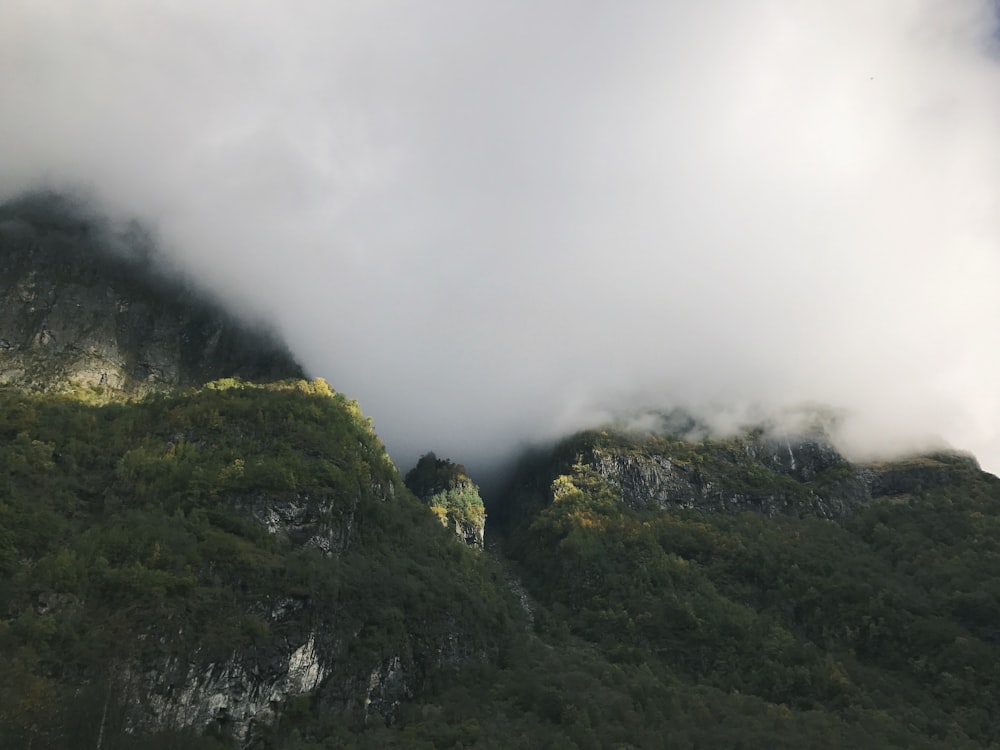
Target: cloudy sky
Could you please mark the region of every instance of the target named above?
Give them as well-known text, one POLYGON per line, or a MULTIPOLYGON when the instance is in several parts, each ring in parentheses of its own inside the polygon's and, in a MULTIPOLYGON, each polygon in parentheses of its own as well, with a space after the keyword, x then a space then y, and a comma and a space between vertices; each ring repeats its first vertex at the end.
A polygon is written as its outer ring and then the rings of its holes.
POLYGON ((426 449, 482 468, 527 440, 558 434, 624 409, 673 404, 732 409, 823 403, 849 410, 851 445, 871 450, 906 449, 933 435, 976 453, 987 469, 1000 472, 1000 56, 994 0, 819 0, 592 2, 579 0, 253 1, 4 0, 0 14, 0 199, 37 187, 84 191, 116 217, 138 216, 153 227, 172 261, 236 307, 274 322, 312 373, 359 400, 403 468, 426 449))

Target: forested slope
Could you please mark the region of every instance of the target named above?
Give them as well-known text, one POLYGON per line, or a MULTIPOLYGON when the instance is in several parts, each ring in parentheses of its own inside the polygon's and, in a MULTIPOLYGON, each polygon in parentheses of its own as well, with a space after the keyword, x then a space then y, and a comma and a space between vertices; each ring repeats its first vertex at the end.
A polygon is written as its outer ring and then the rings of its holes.
POLYGON ((357 727, 394 720, 400 704, 427 687, 437 674, 496 659, 517 612, 489 560, 459 543, 429 509, 410 495, 358 407, 320 382, 291 381, 263 386, 230 381, 137 402, 88 404, 76 399, 0 391, 0 675, 0 745, 7 747, 81 747, 196 746, 192 736, 205 732, 242 743, 280 740, 285 714, 315 711, 337 726, 357 727))

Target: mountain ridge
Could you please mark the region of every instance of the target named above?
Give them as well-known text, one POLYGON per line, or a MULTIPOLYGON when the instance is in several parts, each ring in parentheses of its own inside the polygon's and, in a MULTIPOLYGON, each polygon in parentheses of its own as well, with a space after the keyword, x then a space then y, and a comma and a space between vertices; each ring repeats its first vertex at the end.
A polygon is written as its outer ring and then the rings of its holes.
POLYGON ((427 453, 404 480, 358 405, 320 379, 309 382, 282 345, 249 329, 181 283, 161 277, 140 230, 116 237, 100 221, 44 198, 0 210, 0 287, 0 675, 0 744, 6 747, 57 748, 356 748, 719 747, 986 748, 1000 743, 1000 549, 1000 482, 965 454, 942 452, 862 465, 847 460, 822 431, 778 432, 763 427, 722 438, 692 431, 692 419, 675 414, 659 432, 594 428, 527 455, 490 503, 490 543, 484 551, 482 499, 463 466, 427 453))

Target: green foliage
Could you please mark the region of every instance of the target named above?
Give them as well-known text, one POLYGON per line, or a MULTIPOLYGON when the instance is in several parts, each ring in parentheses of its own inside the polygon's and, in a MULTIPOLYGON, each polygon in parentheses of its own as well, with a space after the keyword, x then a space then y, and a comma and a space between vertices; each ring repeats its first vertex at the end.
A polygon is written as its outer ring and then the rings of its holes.
POLYGON ((1000 631, 997 627, 1000 564, 1000 480, 977 472, 958 472, 959 480, 913 495, 909 502, 881 501, 843 524, 812 517, 712 514, 629 509, 615 501, 615 490, 589 467, 578 464, 551 484, 548 501, 526 498, 522 507, 537 508, 531 522, 514 525, 508 548, 522 564, 529 589, 555 616, 544 627, 569 626, 569 633, 593 645, 613 663, 646 668, 696 689, 750 697, 782 708, 807 726, 818 718, 864 746, 992 746, 1000 741, 994 716, 1000 700, 1000 631))
POLYGON ((479 489, 468 476, 464 465, 454 463, 447 459, 440 459, 432 452, 421 457, 415 467, 406 474, 405 484, 415 495, 429 505, 444 523, 467 525, 482 527, 485 523, 486 513, 479 489))
MULTIPOLYGON (((104 747, 223 747, 228 740, 179 735, 129 738, 124 732, 131 704, 121 692, 121 670, 163 669, 166 663, 209 664, 299 638, 304 628, 319 628, 330 644, 341 644, 338 681, 366 680, 373 666, 400 654, 417 680, 433 675, 439 646, 458 636, 469 655, 495 655, 508 633, 513 604, 488 559, 465 549, 406 488, 357 404, 332 391, 324 381, 291 381, 261 385, 232 379, 175 395, 96 405, 70 396, 56 397, 0 391, 0 747, 96 747, 101 715, 106 712, 104 747), (266 528, 260 509, 305 508, 336 538, 335 554, 326 554, 289 530, 266 528), (271 617, 273 608, 291 600, 311 621, 271 617)), ((337 721, 349 727, 351 716, 337 713, 337 721)))
POLYGON ((332 709, 320 696, 300 696, 278 706, 278 721, 255 732, 254 747, 314 750, 321 748, 679 748, 734 747, 974 748, 1000 745, 1000 482, 944 456, 918 460, 898 470, 892 496, 839 523, 812 517, 713 514, 626 507, 615 487, 577 457, 592 449, 661 455, 749 493, 809 494, 850 478, 842 465, 801 483, 748 459, 738 440, 690 444, 667 437, 643 442, 600 432, 571 440, 523 477, 505 545, 530 595, 534 627, 517 614, 502 574, 489 558, 458 545, 427 506, 451 519, 482 509, 479 494, 461 466, 428 454, 407 477, 410 495, 358 406, 319 381, 263 385, 231 379, 179 394, 126 403, 0 391, 0 747, 64 748, 102 745, 107 748, 232 748, 224 729, 128 734, 130 703, 120 675, 177 662, 219 663, 238 651, 261 654, 314 628, 342 647, 327 691, 368 681, 373 666, 398 656, 421 678, 389 727, 332 709), (271 508, 308 507, 345 536, 328 556, 288 529, 268 529, 258 512, 263 501, 271 508), (905 482, 908 470, 947 471, 954 480, 930 489, 905 482), (273 618, 272 608, 290 600, 300 615, 273 618))
MULTIPOLYGON (((996 610, 1000 595, 991 581, 1000 580, 1000 481, 964 468, 942 487, 877 503, 853 518, 838 523, 813 517, 712 514, 631 509, 621 504, 617 491, 589 466, 571 459, 583 453, 578 445, 556 450, 555 462, 564 471, 542 489, 531 473, 519 476, 523 494, 514 505, 524 516, 509 518, 507 546, 534 598, 534 631, 510 643, 500 662, 461 674, 404 708, 397 726, 346 733, 315 725, 305 733, 317 741, 302 747, 413 748, 647 747, 652 748, 756 747, 951 748, 996 747, 1000 681, 996 610)), ((730 447, 687 445, 682 459, 705 469, 730 447)), ((840 465, 816 480, 834 486, 848 475, 840 465)), ((644 450, 642 443, 620 446, 604 434, 602 450, 644 450)), ((753 461, 728 470, 752 476, 753 461)), ((761 470, 767 492, 780 483, 761 470)), ((931 459, 935 467, 951 460, 931 459)))

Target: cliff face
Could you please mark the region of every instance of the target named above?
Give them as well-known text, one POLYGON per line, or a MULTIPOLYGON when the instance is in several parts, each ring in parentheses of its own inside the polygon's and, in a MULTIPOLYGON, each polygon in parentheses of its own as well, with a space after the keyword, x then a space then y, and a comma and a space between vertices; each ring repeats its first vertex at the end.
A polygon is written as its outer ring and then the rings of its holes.
POLYGON ((822 432, 793 436, 776 436, 757 431, 731 439, 694 441, 655 435, 618 434, 603 432, 584 433, 565 442, 537 467, 525 487, 533 487, 533 497, 546 490, 557 475, 573 473, 575 464, 587 467, 599 474, 624 506, 637 510, 694 509, 707 512, 739 513, 749 511, 766 515, 817 516, 827 518, 845 518, 882 497, 901 499, 930 488, 953 485, 981 472, 974 458, 959 453, 938 453, 878 463, 852 463, 842 456, 822 432))
POLYGON ((302 376, 301 369, 282 346, 264 334, 251 331, 177 279, 157 271, 149 240, 136 226, 124 231, 115 230, 63 197, 40 194, 0 206, 0 382, 42 390, 62 389, 68 385, 87 387, 103 386, 140 393, 173 385, 198 385, 214 379, 235 376, 259 380, 302 376))
POLYGON ((636 452, 594 447, 584 459, 619 493, 622 503, 633 508, 689 508, 713 512, 758 512, 767 515, 813 515, 827 518, 846 517, 879 497, 905 495, 957 482, 980 469, 973 458, 957 454, 935 454, 892 462, 852 465, 830 443, 817 436, 779 439, 750 437, 734 441, 729 445, 709 446, 693 457, 664 451, 636 452))

